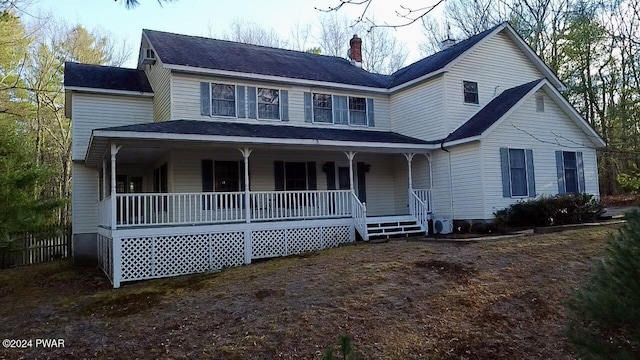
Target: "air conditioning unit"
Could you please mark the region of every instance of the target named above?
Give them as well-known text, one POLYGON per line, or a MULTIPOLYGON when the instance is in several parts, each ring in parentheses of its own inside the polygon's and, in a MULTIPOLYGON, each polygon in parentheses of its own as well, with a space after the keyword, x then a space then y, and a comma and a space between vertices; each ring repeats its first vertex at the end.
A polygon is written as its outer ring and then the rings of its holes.
POLYGON ((453 232, 453 224, 451 219, 441 218, 437 218, 437 217, 433 219, 433 230, 435 234, 449 234, 453 232))
POLYGON ((144 49, 144 56, 142 62, 142 63, 146 65, 152 65, 154 64, 156 60, 155 53, 152 49, 148 48, 146 49, 144 49))

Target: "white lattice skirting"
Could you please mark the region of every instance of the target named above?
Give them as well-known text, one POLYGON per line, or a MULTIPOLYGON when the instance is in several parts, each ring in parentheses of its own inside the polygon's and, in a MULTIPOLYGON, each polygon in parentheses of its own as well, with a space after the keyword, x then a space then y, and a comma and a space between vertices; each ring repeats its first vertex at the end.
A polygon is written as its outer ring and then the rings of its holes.
POLYGON ((116 237, 116 242, 102 235, 98 236, 99 261, 101 267, 114 283, 114 287, 118 287, 120 282, 140 280, 214 271, 247 263, 252 259, 275 257, 325 249, 354 241, 353 225, 278 228, 274 229, 267 226, 259 227, 253 224, 253 229, 243 229, 239 224, 235 229, 222 232, 199 233, 193 228, 180 233, 178 228, 172 233, 153 236, 156 229, 150 229, 142 236, 128 236, 116 237), (112 257, 120 253, 120 261, 112 257), (115 280, 113 275, 114 268, 116 272, 115 280))

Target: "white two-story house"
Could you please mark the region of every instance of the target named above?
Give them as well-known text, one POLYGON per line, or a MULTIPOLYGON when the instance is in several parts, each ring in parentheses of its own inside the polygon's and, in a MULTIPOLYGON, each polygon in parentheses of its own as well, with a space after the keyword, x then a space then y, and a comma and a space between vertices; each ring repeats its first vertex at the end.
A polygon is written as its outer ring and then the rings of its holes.
POLYGON ((77 260, 96 259, 117 288, 121 282, 214 270, 259 259, 316 250, 360 239, 450 231, 454 220, 491 220, 495 211, 535 196, 583 192, 599 195, 596 149, 605 145, 602 139, 561 95, 564 85, 522 40, 506 22, 388 75, 373 74, 361 68, 361 40, 355 36, 348 45, 351 61, 335 57, 148 30, 143 31, 137 70, 67 62, 65 70, 66 110, 73 123, 73 252, 77 260))

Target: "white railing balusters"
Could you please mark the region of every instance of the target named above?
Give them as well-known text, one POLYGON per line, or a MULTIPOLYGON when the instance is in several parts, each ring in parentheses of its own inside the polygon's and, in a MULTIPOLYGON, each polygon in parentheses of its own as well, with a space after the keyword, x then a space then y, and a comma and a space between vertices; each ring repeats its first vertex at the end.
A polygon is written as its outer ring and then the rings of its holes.
POLYGON ((409 202, 410 214, 415 218, 416 218, 426 232, 428 229, 428 222, 431 212, 431 190, 415 190, 408 189, 409 202))
POLYGON ((368 234, 366 221, 367 213, 366 204, 361 202, 357 196, 354 192, 349 191, 351 197, 351 201, 352 215, 354 220, 354 224, 356 229, 361 236, 364 241, 368 241, 368 234))

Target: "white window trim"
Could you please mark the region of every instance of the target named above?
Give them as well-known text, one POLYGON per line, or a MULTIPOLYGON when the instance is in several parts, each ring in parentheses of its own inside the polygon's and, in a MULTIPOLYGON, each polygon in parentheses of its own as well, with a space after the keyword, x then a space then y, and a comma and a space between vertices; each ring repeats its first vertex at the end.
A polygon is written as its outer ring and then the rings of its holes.
POLYGON ((311 92, 311 109, 312 123, 315 124, 330 125, 328 124, 335 125, 335 120, 333 114, 333 104, 334 94, 318 92, 311 92), (314 98, 314 94, 329 95, 331 98, 331 122, 319 122, 315 121, 315 113, 314 98))
POLYGON ((510 198, 519 199, 529 198, 530 196, 529 181, 527 167, 527 153, 526 149, 522 148, 507 148, 507 158, 509 173, 510 198), (513 195, 513 191, 511 177, 510 150, 522 150, 524 153, 525 176, 525 183, 527 187, 527 195, 513 195))
POLYGON ((255 88, 256 94, 256 119, 258 120, 271 121, 282 121, 282 112, 281 93, 281 89, 277 88, 261 87, 256 86, 255 88), (259 89, 263 89, 274 90, 278 91, 278 98, 279 116, 277 119, 267 118, 261 118, 259 115, 259 108, 258 91, 259 89))
MULTIPOLYGON (((209 117, 233 118, 238 118, 238 109, 237 88, 237 84, 234 84, 222 82, 209 82, 209 108, 210 112, 209 117), (234 100, 235 114, 234 116, 220 115, 213 115, 213 108, 212 103, 213 97, 212 84, 221 85, 229 85, 233 86, 234 90, 234 100)), ((245 93, 246 95, 246 90, 245 93)), ((245 99, 246 101, 246 96, 245 99)))
POLYGON ((366 97, 348 96, 347 97, 347 104, 348 120, 348 124, 349 126, 360 127, 370 127, 368 126, 369 114, 368 116, 369 112, 368 102, 366 97), (351 111, 349 108, 349 98, 361 98, 365 100, 365 123, 363 124, 353 124, 351 120, 351 111))
POLYGON ((463 104, 466 105, 475 106, 479 106, 480 104, 480 99, 479 83, 478 81, 464 80, 463 78, 462 82, 463 98, 462 96, 463 104), (474 83, 476 84, 477 96, 478 102, 476 103, 465 102, 465 91, 464 84, 465 82, 474 83))
POLYGON ((563 150, 561 151, 562 155, 562 166, 564 185, 565 195, 568 194, 580 194, 580 186, 579 175, 580 177, 579 170, 577 164, 577 152, 575 151, 567 151, 563 150), (575 157, 576 163, 576 187, 577 191, 576 193, 570 192, 568 191, 567 186, 568 182, 567 182, 565 165, 564 156, 565 153, 573 153, 575 157))

